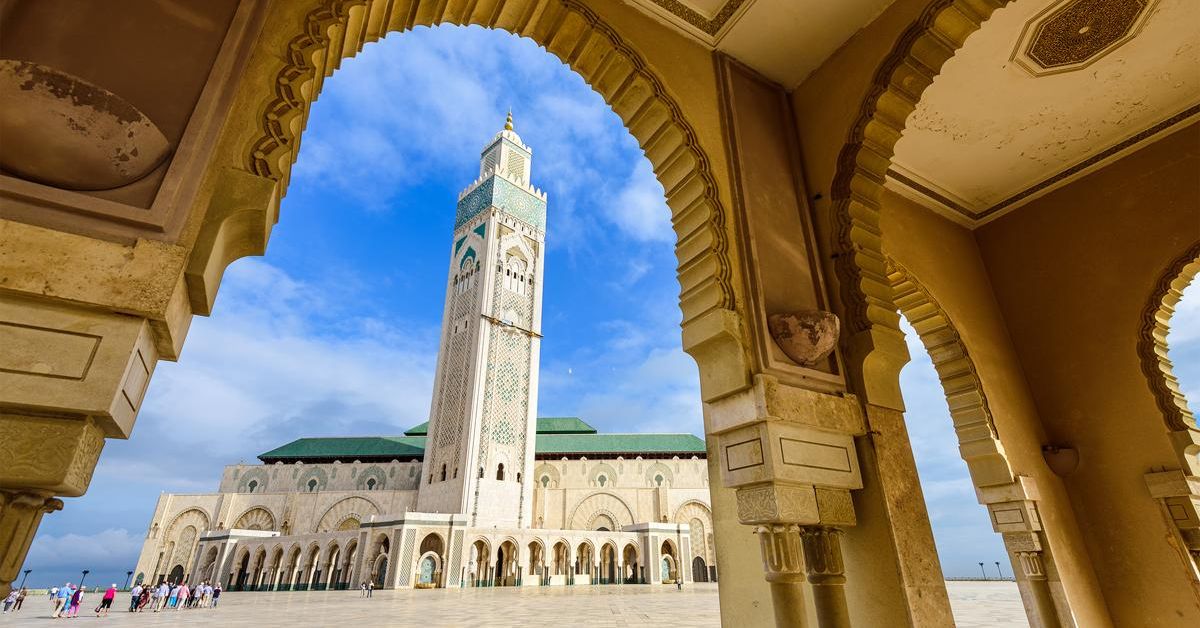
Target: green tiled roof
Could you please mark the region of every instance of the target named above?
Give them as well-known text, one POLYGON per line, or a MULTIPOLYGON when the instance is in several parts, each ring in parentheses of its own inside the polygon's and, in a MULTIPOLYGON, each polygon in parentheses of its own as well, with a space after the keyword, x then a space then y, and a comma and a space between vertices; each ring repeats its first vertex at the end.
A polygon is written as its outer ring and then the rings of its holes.
POLYGON ((423 458, 426 438, 422 437, 404 436, 395 437, 372 436, 368 437, 336 437, 302 438, 262 454, 257 457, 265 463, 288 460, 345 460, 416 459, 423 458))
MULTIPOLYGON (((543 458, 570 455, 614 454, 630 457, 640 455, 705 455, 705 442, 692 434, 599 434, 585 423, 576 418, 556 418, 552 419, 539 419, 539 433, 543 421, 562 421, 547 424, 547 431, 536 436, 535 456, 543 458), (591 432, 571 431, 587 428, 591 432)), ((265 463, 302 460, 316 462, 338 460, 349 462, 356 459, 365 461, 398 459, 407 460, 423 458, 426 437, 414 436, 414 432, 425 433, 423 425, 409 430, 407 436, 391 437, 349 437, 303 438, 257 456, 265 463)))
POLYGON ((597 430, 593 427, 577 417, 541 417, 537 419, 537 434, 596 434, 597 430))
MULTIPOLYGON (((543 417, 537 419, 537 425, 536 430, 538 434, 596 434, 596 429, 577 417, 543 417)), ((424 422, 405 431, 405 436, 427 436, 428 430, 428 422, 424 422)))
POLYGON ((705 454, 705 441, 691 434, 593 434, 538 434, 536 442, 535 455, 542 456, 558 454, 588 454, 609 453, 635 455, 640 454, 705 454))

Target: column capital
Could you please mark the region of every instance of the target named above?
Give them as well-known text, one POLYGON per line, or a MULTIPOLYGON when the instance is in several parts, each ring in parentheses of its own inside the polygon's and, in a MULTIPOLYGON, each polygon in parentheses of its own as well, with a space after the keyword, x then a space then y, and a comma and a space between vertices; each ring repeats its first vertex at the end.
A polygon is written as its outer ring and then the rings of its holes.
POLYGON ((754 526, 753 533, 758 536, 762 555, 765 578, 770 583, 799 583, 804 581, 802 552, 798 524, 766 524, 754 526))

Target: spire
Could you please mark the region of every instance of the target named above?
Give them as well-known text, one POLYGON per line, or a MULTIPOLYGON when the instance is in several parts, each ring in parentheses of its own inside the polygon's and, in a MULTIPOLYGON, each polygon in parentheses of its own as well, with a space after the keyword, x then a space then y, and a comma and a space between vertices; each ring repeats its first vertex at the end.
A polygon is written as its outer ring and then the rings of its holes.
POLYGON ((506 124, 505 122, 504 130, 510 131, 514 131, 513 119, 511 109, 510 109, 507 114, 506 124))

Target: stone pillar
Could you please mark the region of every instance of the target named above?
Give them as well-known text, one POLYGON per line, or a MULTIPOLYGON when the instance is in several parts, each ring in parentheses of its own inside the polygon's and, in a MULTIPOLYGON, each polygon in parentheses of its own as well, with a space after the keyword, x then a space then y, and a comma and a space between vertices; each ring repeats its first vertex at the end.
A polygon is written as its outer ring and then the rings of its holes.
POLYGON ((1029 584, 1030 596, 1034 606, 1033 613, 1041 628, 1061 628, 1050 590, 1046 571, 1042 559, 1042 553, 1037 551, 1023 551, 1017 553, 1022 572, 1029 584))
POLYGON ((771 588, 772 601, 776 618, 789 618, 794 621, 788 625, 779 621, 778 626, 790 625, 803 627, 806 614, 804 606, 804 577, 799 526, 792 524, 767 524, 755 526, 754 532, 759 538, 765 577, 771 588))
POLYGON ((836 528, 824 526, 804 526, 800 531, 809 582, 812 586, 814 602, 820 628, 850 628, 849 613, 844 590, 846 580, 839 537, 842 532, 836 528))
POLYGON ((1191 567, 1194 571, 1194 581, 1200 578, 1200 476, 1188 475, 1181 469, 1147 473, 1144 478, 1151 496, 1158 500, 1165 515, 1174 525, 1178 533, 1181 552, 1186 559, 1190 558, 1191 567))
POLYGON ((146 319, 89 310, 41 300, 5 295, 0 297, 0 435, 0 573, 0 596, 7 595, 19 571, 44 513, 63 508, 56 496, 80 496, 87 490, 105 438, 128 438, 158 356, 146 319))

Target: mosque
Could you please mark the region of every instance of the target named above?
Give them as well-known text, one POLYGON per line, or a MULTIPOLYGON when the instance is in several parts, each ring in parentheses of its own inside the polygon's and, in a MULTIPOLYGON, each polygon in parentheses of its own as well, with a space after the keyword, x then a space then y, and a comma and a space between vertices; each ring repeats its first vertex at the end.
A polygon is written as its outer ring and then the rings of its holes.
POLYGON ((678 581, 716 581, 705 441, 690 434, 602 434, 578 417, 536 417, 542 306, 547 195, 530 184, 532 151, 515 132, 510 114, 504 127, 482 151, 479 177, 459 194, 430 419, 398 436, 302 438, 258 455, 261 463, 226 466, 217 493, 160 495, 136 568, 136 581, 218 581, 229 590, 299 590, 346 589, 370 581, 383 588, 613 584, 670 584, 678 581))

